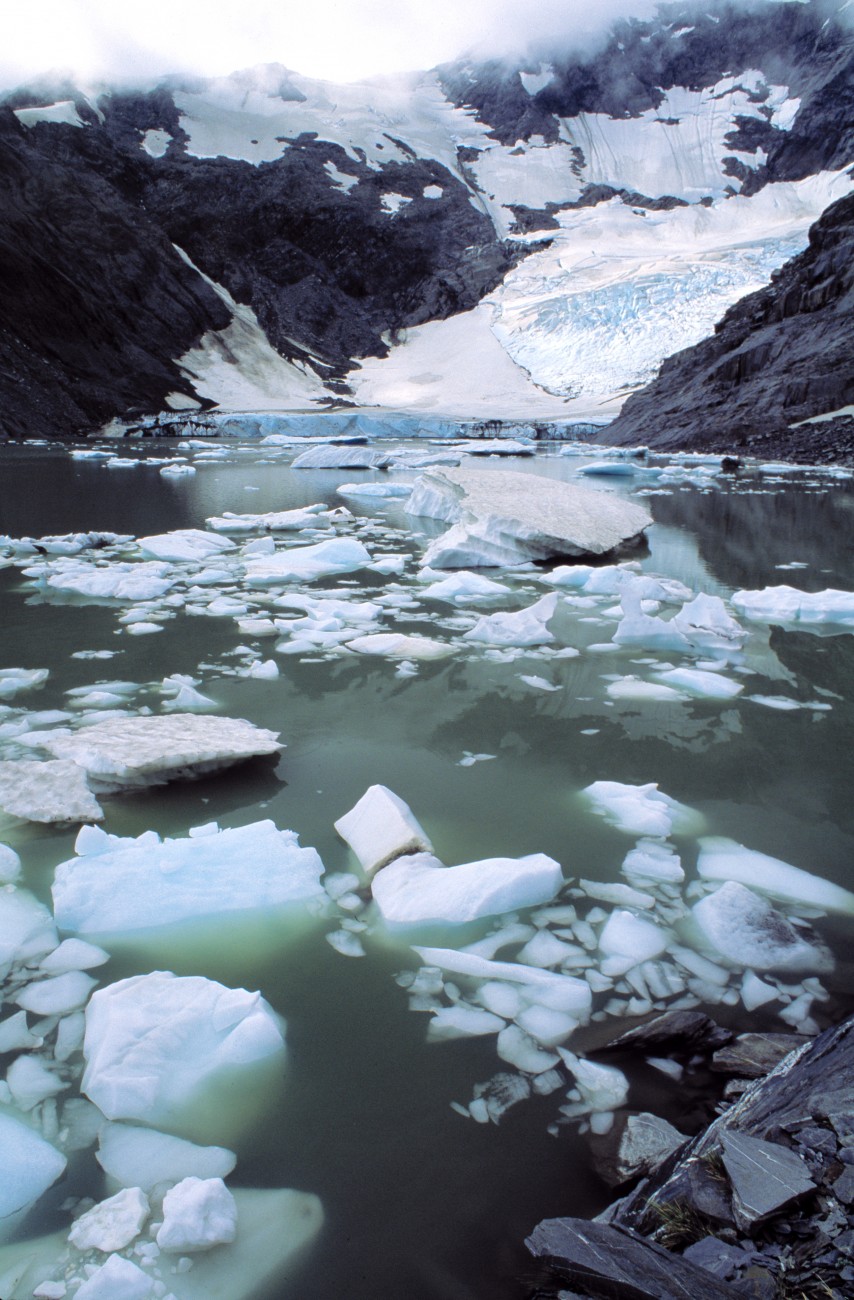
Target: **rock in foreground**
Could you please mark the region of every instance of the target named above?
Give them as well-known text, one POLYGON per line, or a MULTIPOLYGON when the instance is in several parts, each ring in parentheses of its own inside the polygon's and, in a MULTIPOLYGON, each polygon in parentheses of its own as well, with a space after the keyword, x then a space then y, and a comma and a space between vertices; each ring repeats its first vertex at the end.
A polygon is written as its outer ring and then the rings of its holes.
POLYGON ((418 479, 406 507, 408 514, 445 521, 454 526, 429 546, 423 560, 429 567, 441 569, 508 565, 563 556, 604 556, 622 546, 636 542, 653 520, 644 508, 614 496, 532 474, 509 471, 486 471, 464 467, 429 470, 418 479))

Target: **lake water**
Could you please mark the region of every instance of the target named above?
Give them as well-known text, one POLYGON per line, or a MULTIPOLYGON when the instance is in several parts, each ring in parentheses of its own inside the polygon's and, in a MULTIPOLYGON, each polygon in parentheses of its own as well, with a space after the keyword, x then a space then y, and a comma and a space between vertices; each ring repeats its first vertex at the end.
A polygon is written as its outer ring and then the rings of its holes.
MULTIPOLYGON (((445 864, 542 852, 560 861, 566 876, 613 882, 633 841, 592 813, 579 793, 593 782, 650 783, 704 815, 708 831, 854 888, 854 747, 851 743, 854 636, 835 625, 812 630, 741 621, 750 634, 741 658, 726 674, 745 688, 733 700, 622 698, 608 687, 630 675, 643 680, 682 659, 672 651, 607 647, 620 615, 617 597, 563 608, 555 621, 556 647, 501 656, 459 640, 473 611, 421 600, 418 561, 431 527, 408 518, 400 507, 347 497, 353 523, 337 527, 364 540, 373 554, 406 554, 403 573, 356 572, 298 589, 366 600, 389 595, 413 602, 387 604, 382 629, 453 641, 457 652, 402 676, 395 661, 341 652, 294 655, 274 651, 276 640, 245 635, 230 617, 169 617, 157 635, 133 636, 117 620, 127 606, 50 595, 36 589, 19 562, 0 570, 1 667, 48 668, 46 685, 9 702, 1 756, 19 756, 12 724, 30 711, 68 708, 68 690, 115 679, 137 683, 129 708, 161 710, 163 677, 191 674, 219 712, 280 731, 286 747, 278 764, 259 762, 206 778, 105 800, 105 827, 111 834, 179 836, 205 822, 236 828, 267 817, 318 850, 328 872, 353 870, 353 858, 331 825, 375 782, 387 785, 409 804, 445 864), (238 675, 253 659, 277 661, 280 676, 267 680, 238 675), (110 659, 71 658, 80 651, 112 651, 110 659)), ((163 967, 259 991, 287 1021, 288 1073, 235 1138, 237 1187, 295 1187, 321 1197, 326 1222, 310 1252, 258 1295, 318 1300, 407 1296, 407 1300, 500 1300, 524 1296, 533 1273, 522 1240, 542 1217, 595 1214, 614 1197, 595 1171, 587 1136, 574 1123, 552 1129, 564 1094, 531 1097, 494 1124, 478 1124, 451 1109, 502 1068, 491 1036, 434 1044, 395 976, 420 964, 403 938, 385 933, 366 912, 365 958, 346 958, 324 940, 337 922, 318 918, 283 932, 164 946, 156 940, 116 949, 110 964, 95 973, 105 982, 163 967)), ((292 448, 221 438, 204 449, 122 443, 117 454, 139 464, 124 469, 72 458, 63 445, 4 447, 0 480, 0 531, 13 539, 94 529, 141 535, 205 526, 207 517, 342 503, 335 489, 346 481, 388 481, 378 471, 292 471, 292 448), (182 455, 197 473, 168 479, 156 462, 182 455)), ((807 591, 854 590, 854 489, 848 477, 747 468, 734 475, 690 471, 681 482, 642 476, 585 482, 641 500, 655 517, 639 567, 714 596, 786 583, 807 591)), ((641 1061, 624 1061, 633 1109, 652 1109, 690 1133, 706 1119, 720 1086, 698 1072, 677 1083, 641 1061)), ((76 829, 6 820, 0 836, 22 855, 25 884, 47 902, 55 865, 73 856, 76 829)), ((821 1026, 839 1018, 850 1005, 850 920, 819 917, 814 924, 838 959, 812 1014, 821 1026)), ((92 1152, 74 1158, 70 1178, 45 1198, 25 1229, 34 1234, 68 1225, 65 1197, 106 1195, 92 1152)), ((546 446, 535 457, 482 464, 573 480, 590 457, 546 446)), ((774 1004, 749 1014, 737 999, 710 1012, 733 1027, 785 1028, 774 1004)), ((538 572, 491 573, 513 589, 500 608, 521 608, 549 590, 538 572)), ((615 1014, 574 1034, 571 1049, 581 1053, 634 1022, 615 1014)), ((689 882, 698 846, 688 837, 678 843, 689 882)), ((469 942, 490 928, 483 924, 443 943, 469 942)), ((415 473, 396 467, 390 480, 412 482, 415 473)), ((262 614, 270 601, 257 591, 248 596, 262 614)))

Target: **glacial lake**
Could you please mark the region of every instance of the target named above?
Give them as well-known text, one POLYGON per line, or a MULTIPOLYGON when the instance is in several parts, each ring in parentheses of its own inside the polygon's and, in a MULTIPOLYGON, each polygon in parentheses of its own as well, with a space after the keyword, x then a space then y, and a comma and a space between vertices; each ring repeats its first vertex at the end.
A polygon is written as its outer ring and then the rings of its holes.
MULTIPOLYGON (((164 707, 163 678, 191 676, 215 712, 279 731, 286 746, 278 763, 259 760, 217 775, 103 799, 109 834, 179 836, 212 820, 227 829, 269 818, 317 850, 328 873, 353 872, 355 860, 332 826, 375 782, 406 800, 445 864, 544 852, 571 878, 625 884, 619 868, 635 840, 598 815, 580 793, 594 782, 651 783, 705 818, 705 831, 854 889, 854 758, 852 704, 854 637, 843 626, 756 622, 730 609, 748 635, 724 675, 743 689, 728 699, 620 693, 620 681, 648 682, 689 660, 673 650, 613 645, 621 600, 543 584, 550 568, 484 571, 511 591, 486 607, 421 600, 420 555, 443 526, 407 517, 400 502, 336 495, 343 482, 413 482, 416 470, 293 470, 294 446, 220 437, 183 446, 162 441, 97 444, 134 467, 72 457, 70 446, 21 445, 2 448, 0 532, 13 539, 98 530, 136 537, 204 526, 211 516, 347 505, 353 520, 333 524, 338 535, 359 537, 375 558, 392 554, 399 571, 360 570, 291 588, 305 595, 371 602, 388 595, 378 628, 452 643, 452 655, 411 665, 337 648, 297 654, 276 651, 277 639, 240 631, 236 616, 191 616, 179 605, 152 611, 159 633, 133 636, 119 620, 130 604, 51 593, 23 571, 57 557, 23 557, 0 543, 1 667, 50 670, 44 685, 7 699, 0 721, 0 757, 20 757, 20 725, 32 711, 69 710, 69 692, 115 680, 138 685, 126 697, 130 712, 164 707), (482 614, 523 608, 554 589, 580 602, 561 604, 552 644, 504 651, 462 639, 482 614), (162 462, 178 458, 196 473, 164 477, 162 462), (245 675, 252 662, 278 664, 276 677, 245 675)), ((385 930, 369 907, 354 913, 365 956, 347 957, 325 940, 342 922, 331 909, 274 932, 260 924, 168 946, 155 938, 116 948, 109 964, 93 972, 102 984, 159 968, 260 992, 287 1023, 287 1073, 242 1124, 239 1093, 222 1123, 237 1158, 232 1187, 298 1189, 320 1197, 325 1223, 310 1248, 253 1297, 295 1299, 521 1300, 536 1274, 522 1241, 542 1217, 596 1214, 617 1195, 598 1177, 584 1125, 558 1122, 567 1087, 519 1102, 492 1124, 461 1116, 476 1085, 512 1068, 498 1059, 494 1035, 427 1042, 428 1013, 410 1010, 404 973, 421 965, 404 936, 385 930)), ((734 473, 665 456, 640 462, 633 476, 579 478, 580 469, 603 454, 554 443, 525 458, 478 459, 485 474, 496 468, 555 477, 637 499, 655 517, 642 550, 623 556, 646 573, 728 601, 734 592, 787 584, 807 592, 854 589, 854 480, 845 473, 746 465, 734 473)), ((688 1134, 707 1122, 724 1081, 690 1069, 677 1081, 642 1059, 616 1058, 630 1083, 628 1106, 662 1115, 688 1134)), ((22 884, 48 904, 55 866, 73 857, 76 829, 5 819, 0 835, 23 859, 22 884)), ((837 959, 808 1013, 821 1028, 851 1010, 851 917, 816 916, 813 926, 837 959)), ((108 1195, 92 1148, 72 1155, 67 1176, 39 1202, 19 1236, 53 1232, 70 1224, 65 1199, 108 1195)), ((777 1014, 797 992, 801 975, 791 975, 784 996, 749 1013, 736 993, 705 1010, 732 1028, 794 1029, 777 1014)), ((638 1021, 615 1010, 576 1031, 567 1045, 580 1056, 638 1021)), ((224 593, 264 617, 274 596, 225 579, 196 604, 224 593)), ((469 945, 495 927, 485 922, 425 937, 442 947, 469 945)), ((697 835, 675 836, 692 904, 697 835)), ((376 443, 379 449, 425 454, 442 448, 426 441, 376 443)), ((290 532, 276 536, 279 548, 307 540, 290 532)), ((229 535, 240 547, 264 532, 229 535)))

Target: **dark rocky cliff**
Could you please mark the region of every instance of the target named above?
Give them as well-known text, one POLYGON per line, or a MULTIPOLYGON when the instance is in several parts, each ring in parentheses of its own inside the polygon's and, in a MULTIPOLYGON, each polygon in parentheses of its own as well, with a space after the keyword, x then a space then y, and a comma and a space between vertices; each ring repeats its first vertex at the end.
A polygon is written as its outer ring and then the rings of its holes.
POLYGON ((834 203, 811 229, 809 247, 774 276, 770 287, 741 300, 727 312, 711 338, 666 360, 654 382, 632 397, 600 440, 618 444, 645 442, 663 448, 743 449, 801 459, 831 459, 854 455, 854 420, 850 417, 791 428, 818 413, 834 412, 854 403, 854 195, 834 203))

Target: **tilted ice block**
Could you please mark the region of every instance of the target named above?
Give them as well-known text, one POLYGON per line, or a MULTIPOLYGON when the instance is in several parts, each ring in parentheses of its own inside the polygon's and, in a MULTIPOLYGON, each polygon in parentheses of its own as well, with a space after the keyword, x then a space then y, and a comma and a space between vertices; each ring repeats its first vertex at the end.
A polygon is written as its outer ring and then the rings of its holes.
POLYGON ((13 963, 31 963, 35 964, 58 946, 58 937, 53 919, 47 908, 26 891, 15 888, 0 889, 0 974, 5 974, 13 963))
POLYGON ((291 469, 337 469, 342 468, 373 469, 382 468, 390 464, 392 458, 386 453, 377 451, 365 446, 345 446, 330 444, 320 444, 312 447, 295 458, 291 465, 291 469))
POLYGON ((504 470, 485 472, 469 467, 430 470, 417 480, 406 508, 410 514, 441 519, 455 525, 450 534, 431 543, 424 560, 432 567, 462 567, 546 559, 562 555, 601 555, 637 538, 653 521, 644 509, 607 494, 539 476, 504 470))
POLYGON ((474 1007, 456 1005, 452 1007, 443 1007, 433 1013, 428 1030, 428 1041, 444 1041, 464 1037, 484 1036, 499 1033, 505 1026, 505 1021, 497 1015, 474 1007))
POLYGON ((688 650, 690 643, 673 618, 669 621, 646 613, 641 608, 642 597, 640 591, 633 587, 626 587, 621 594, 622 619, 612 637, 616 644, 632 647, 666 650, 688 650))
POLYGON ((743 691, 743 683, 734 681, 715 672, 686 668, 676 668, 654 673, 654 678, 659 682, 699 698, 720 699, 731 699, 743 691))
POLYGON ((700 877, 711 880, 737 881, 781 901, 815 907, 832 912, 850 915, 854 914, 854 893, 802 869, 760 852, 748 849, 731 840, 721 837, 707 837, 700 840, 701 848, 697 866, 700 877))
POLYGON ((0 762, 0 808, 11 816, 39 823, 74 822, 101 820, 105 813, 90 789, 84 769, 72 761, 58 759, 51 761, 8 760, 0 762))
POLYGON ((321 896, 322 861, 314 848, 300 848, 295 832, 278 830, 271 820, 201 836, 153 842, 148 834, 135 841, 117 840, 96 855, 86 854, 60 864, 56 869, 52 896, 57 923, 62 930, 91 935, 116 935, 219 916, 298 905, 321 896))
POLYGON ((512 962, 495 961, 453 949, 414 947, 415 951, 425 963, 445 971, 492 983, 499 982, 508 983, 518 987, 525 1001, 565 1013, 584 1023, 589 1016, 592 1003, 591 989, 585 980, 512 962))
POLYGON ((65 1171, 66 1158, 24 1123, 6 1114, 0 1114, 0 1145, 3 1175, 0 1181, 0 1237, 15 1228, 21 1213, 31 1206, 65 1171))
POLYGON ((822 973, 833 969, 834 961, 824 945, 810 943, 766 900, 736 881, 728 881, 714 893, 701 900, 692 908, 692 917, 701 939, 715 955, 737 969, 759 971, 780 971, 822 973))
POLYGON ((640 840, 634 849, 627 854, 620 871, 629 878, 642 882, 681 884, 684 880, 685 874, 678 856, 671 847, 652 840, 640 840))
POLYGON ((365 872, 370 875, 402 855, 433 851, 431 842, 406 803, 385 786, 372 784, 351 810, 334 823, 336 831, 349 844, 365 872))
POLYGON ((720 597, 700 593, 677 613, 672 621, 694 649, 723 649, 732 650, 741 648, 748 634, 729 613, 720 597))
POLYGON ((656 782, 639 786, 608 781, 596 781, 581 792, 593 805, 594 810, 602 816, 614 827, 629 834, 665 838, 672 834, 694 834, 703 828, 704 820, 701 814, 660 792, 656 782))
POLYGON ((169 562, 201 562, 224 553, 236 550, 236 544, 226 539, 200 529, 184 529, 162 534, 138 538, 137 544, 144 557, 169 562))
POLYGON ((311 581, 327 576, 352 572, 371 564, 371 554, 357 539, 340 537, 303 547, 293 546, 269 556, 252 556, 245 561, 246 583, 250 586, 273 586, 281 582, 302 581, 311 581))
POLYGON ((794 622, 807 625, 836 624, 847 626, 854 626, 854 593, 833 589, 809 593, 784 585, 757 590, 739 590, 732 595, 732 603, 741 613, 752 620, 766 622, 794 622))
POLYGON ((237 1156, 226 1148, 217 1146, 200 1146, 180 1138, 150 1129, 122 1123, 106 1123, 100 1128, 97 1160, 106 1173, 123 1187, 137 1187, 148 1193, 159 1183, 174 1184, 192 1175, 198 1178, 225 1178, 235 1167, 237 1156))
POLYGON ((232 765, 255 756, 275 754, 281 750, 278 734, 256 726, 246 720, 193 714, 173 713, 167 716, 143 716, 107 719, 70 734, 34 734, 31 742, 34 747, 45 749, 56 757, 71 759, 87 772, 91 784, 97 791, 111 791, 137 786, 158 785, 173 779, 185 779, 232 765))
POLYGON ((510 613, 500 612, 481 618, 474 627, 464 634, 464 641, 501 646, 528 646, 546 644, 555 641, 554 634, 548 630, 547 625, 557 609, 558 594, 556 592, 542 597, 526 609, 510 613))
POLYGON ((87 1062, 81 1089, 110 1119, 136 1119, 156 1127, 196 1131, 205 1124, 205 1116, 196 1112, 209 1090, 221 1083, 246 1090, 259 1066, 282 1058, 284 1046, 282 1023, 259 993, 230 988, 201 977, 178 977, 166 971, 124 979, 94 993, 87 1007, 84 1053, 87 1062))
POLYGON ((417 854, 394 861, 373 878, 372 892, 383 919, 391 926, 442 924, 461 924, 485 917, 549 901, 564 884, 560 865, 542 853, 516 859, 492 858, 447 868, 428 854, 417 854))

